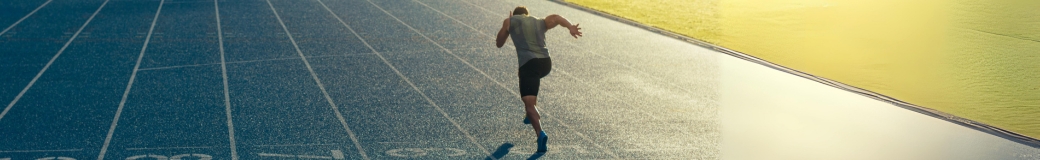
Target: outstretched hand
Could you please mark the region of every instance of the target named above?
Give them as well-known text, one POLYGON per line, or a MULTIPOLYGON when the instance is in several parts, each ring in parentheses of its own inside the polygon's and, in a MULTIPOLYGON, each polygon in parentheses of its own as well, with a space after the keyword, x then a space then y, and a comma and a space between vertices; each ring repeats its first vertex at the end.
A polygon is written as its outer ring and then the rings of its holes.
POLYGON ((578 26, 581 24, 575 24, 575 25, 568 27, 569 31, 570 31, 570 35, 575 38, 578 38, 579 36, 583 36, 583 33, 579 30, 582 29, 578 26))

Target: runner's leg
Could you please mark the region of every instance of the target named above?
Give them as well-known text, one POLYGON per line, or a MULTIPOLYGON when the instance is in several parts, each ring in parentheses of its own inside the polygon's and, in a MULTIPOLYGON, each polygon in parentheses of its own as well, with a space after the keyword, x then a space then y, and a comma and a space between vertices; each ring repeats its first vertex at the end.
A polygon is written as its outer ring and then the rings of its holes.
POLYGON ((537 58, 529 61, 519 68, 518 75, 520 79, 520 87, 521 99, 524 103, 525 110, 527 117, 536 133, 538 146, 537 152, 543 152, 547 151, 547 136, 540 126, 540 115, 536 110, 537 97, 540 84, 540 79, 548 75, 551 70, 551 61, 547 58, 537 58))
POLYGON ((540 116, 535 107, 537 99, 537 96, 531 95, 526 95, 521 98, 524 104, 524 107, 527 117, 531 123, 532 126, 536 133, 537 134, 542 131, 541 127, 540 126, 540 116))

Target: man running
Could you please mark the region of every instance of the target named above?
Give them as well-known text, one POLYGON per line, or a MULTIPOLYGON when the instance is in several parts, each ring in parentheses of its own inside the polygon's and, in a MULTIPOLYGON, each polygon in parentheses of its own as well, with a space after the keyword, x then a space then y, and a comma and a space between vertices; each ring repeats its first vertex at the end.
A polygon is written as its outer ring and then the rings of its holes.
POLYGON ((544 40, 546 31, 559 25, 567 28, 570 35, 576 38, 583 35, 579 30, 578 24, 573 25, 566 19, 561 16, 554 14, 541 18, 530 16, 527 8, 523 6, 518 6, 510 13, 510 17, 503 21, 503 25, 496 38, 496 45, 500 48, 504 45, 507 37, 512 36, 512 40, 517 52, 519 67, 518 75, 519 79, 520 96, 524 104, 526 115, 524 123, 530 123, 537 134, 538 152, 546 152, 547 135, 540 126, 540 117, 535 107, 541 78, 549 74, 551 70, 551 63, 548 51, 544 40))

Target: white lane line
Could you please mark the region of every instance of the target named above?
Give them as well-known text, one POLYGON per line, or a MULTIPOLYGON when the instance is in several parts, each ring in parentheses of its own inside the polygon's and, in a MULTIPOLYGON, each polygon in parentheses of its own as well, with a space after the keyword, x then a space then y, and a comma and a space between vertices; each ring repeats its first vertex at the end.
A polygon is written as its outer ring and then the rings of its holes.
MULTIPOLYGON (((631 70, 633 70, 637 73, 642 75, 645 77, 650 78, 656 81, 659 81, 674 88, 682 90, 689 94, 697 93, 686 88, 674 83, 671 83, 657 76, 652 75, 644 71, 621 62, 603 55, 599 53, 588 50, 581 50, 579 51, 584 52, 587 54, 594 55, 601 58, 631 70)), ((490 15, 495 15, 496 12, 493 12, 481 6, 477 5, 471 3, 466 0, 462 0, 464 3, 481 8, 484 11, 490 13, 490 15)), ((565 44, 575 47, 581 47, 573 42, 567 41, 561 41, 565 44)), ((506 1, 510 3, 517 4, 516 2, 506 1)))
POLYGON ((171 66, 163 67, 145 68, 139 69, 140 71, 157 70, 174 69, 179 68, 196 67, 201 66, 218 65, 222 63, 207 63, 205 64, 197 64, 189 65, 171 66))
POLYGON ((48 62, 23 89, 19 93, 6 107, 0 114, 0 121, 9 111, 20 99, 50 67, 56 59, 60 57, 67 48, 89 24, 93 19, 107 4, 110 0, 105 0, 99 7, 86 21, 73 35, 63 46, 48 62))
POLYGON ((342 159, 342 157, 319 156, 307 155, 294 155, 282 154, 262 153, 258 153, 256 154, 262 157, 276 157, 291 158, 310 159, 342 159))
MULTIPOLYGON (((173 69, 180 68, 193 67, 213 65, 220 65, 223 63, 207 63, 203 64, 182 65, 178 66, 169 66, 163 67, 145 68, 139 69, 140 71, 153 70, 158 70, 173 69)), ((226 62, 226 64, 246 63, 261 62, 272 61, 285 60, 289 60, 300 59, 297 57, 291 57, 287 58, 278 58, 268 59, 252 60, 238 61, 226 62)), ((375 53, 355 53, 353 54, 349 54, 329 55, 313 56, 309 56, 309 58, 337 57, 357 56, 366 55, 371 55, 375 53)))
POLYGON ((288 147, 307 146, 324 146, 341 145, 337 143, 330 143, 328 144, 291 144, 273 145, 253 145, 248 147, 288 147))
POLYGON ((651 152, 670 151, 689 151, 700 150, 700 148, 694 147, 682 148, 670 147, 672 148, 666 147, 664 148, 651 148, 631 149, 623 149, 624 151, 631 152, 651 152))
MULTIPOLYGON (((180 68, 193 67, 213 65, 219 65, 222 63, 206 63, 204 64, 193 64, 189 65, 169 66, 162 67, 144 68, 139 69, 139 71, 158 70, 175 69, 180 68)), ((259 62, 273 61, 284 60, 289 60, 300 59, 297 57, 290 57, 286 58, 280 58, 266 59, 254 60, 236 61, 226 62, 226 64, 248 63, 259 62)), ((342 54, 325 55, 313 56, 306 56, 309 58, 339 57, 359 56, 368 55, 373 55, 377 53, 344 53, 342 54)), ((429 51, 439 51, 440 49, 434 50, 415 50, 407 51, 385 52, 388 53, 417 53, 429 51)), ((486 49, 489 47, 463 47, 459 48, 454 48, 454 50, 465 49, 486 49)))
POLYGON ((131 74, 129 81, 125 89, 112 122, 106 136, 105 140, 101 149, 98 156, 98 160, 103 160, 105 156, 115 130, 117 126, 129 94, 135 81, 136 75, 140 67, 141 62, 145 54, 151 38, 158 18, 161 12, 162 7, 165 0, 161 0, 157 10, 154 16, 147 35, 145 40, 143 44, 136 62, 131 74))
POLYGON ((223 87, 224 100, 228 131, 229 143, 231 155, 232 160, 238 160, 239 158, 237 153, 237 149, 235 135, 235 129, 233 123, 232 111, 231 106, 229 92, 227 71, 225 55, 224 43, 223 38, 222 29, 219 11, 219 5, 218 0, 214 0, 215 17, 217 26, 217 32, 219 51, 221 62, 222 79, 223 87))
MULTIPOLYGON (((261 62, 270 61, 286 60, 290 60, 301 59, 298 57, 290 57, 286 58, 281 58, 267 59, 255 60, 237 61, 227 62, 228 64, 243 63, 261 62)), ((307 56, 307 58, 315 58, 334 57, 342 57, 355 56, 370 55, 375 53, 346 53, 344 54, 327 55, 313 56, 307 56)))
POLYGON ((130 148, 125 148, 125 150, 161 150, 180 149, 203 149, 214 148, 212 147, 204 146, 200 146, 198 147, 148 147, 130 148))
MULTIPOLYGON (((604 151, 616 159, 620 157, 611 151, 599 144, 592 140, 588 137, 574 129, 569 125, 563 121, 558 119, 552 118, 545 118, 554 121, 560 124, 580 137, 585 140, 604 151)), ((483 34, 490 37, 491 35, 475 28, 451 16, 444 13, 439 10, 432 7, 422 2, 416 0, 412 0, 437 12, 473 30, 478 33, 483 34)), ((488 79, 492 80, 504 89, 510 92, 511 96, 520 94, 510 88, 505 86, 504 84, 485 74, 484 76, 488 79)), ((475 70, 479 71, 483 73, 481 70, 471 65, 470 67, 475 70)), ((467 64, 469 64, 466 60, 459 58, 456 56, 459 60, 467 64)), ((510 44, 506 45, 510 48, 516 48, 510 44)), ((549 117, 549 114, 543 113, 547 117, 549 117)), ((556 70, 561 70, 557 68, 556 70)))
POLYGON ((259 155, 261 157, 277 157, 292 158, 296 158, 296 155, 290 155, 276 154, 260 153, 256 154, 259 155))
MULTIPOLYGON (((175 69, 180 68, 193 67, 213 65, 219 65, 223 63, 206 63, 204 64, 193 64, 189 65, 169 66, 162 67, 144 68, 139 69, 139 71, 158 70, 175 69)), ((297 57, 290 57, 286 58, 280 58, 266 59, 254 60, 236 61, 226 62, 226 64, 248 63, 259 62, 275 61, 282 60, 289 60, 300 59, 297 57)), ((373 55, 377 53, 343 53, 345 54, 328 55, 310 56, 306 56, 309 58, 339 57, 359 56, 368 55, 373 55)), ((413 51, 408 51, 386 52, 389 53, 416 53, 430 51, 435 51, 433 50, 411 50, 413 51)), ((461 48, 454 48, 455 50, 464 49, 485 49, 489 47, 463 47, 461 48)), ((441 49, 435 49, 439 51, 441 49)))
POLYGON ((27 153, 46 152, 72 152, 81 151, 84 149, 63 149, 59 150, 20 150, 4 151, 0 151, 0 153, 27 153))
POLYGON ((268 4, 282 28, 292 44, 293 44, 294 48, 304 63, 311 76, 314 80, 323 94, 325 98, 334 112, 335 115, 343 127, 347 132, 349 136, 354 143, 363 159, 369 159, 364 151, 357 138, 354 132, 350 129, 337 104, 332 100, 320 79, 314 71, 308 60, 299 47, 292 34, 291 34, 278 13, 269 0, 266 0, 268 4))
POLYGON ((8 27, 1 31, 0 32, 0 37, 11 29, 19 24, 24 20, 36 13, 39 10, 47 5, 54 0, 48 0, 26 15, 24 16, 8 27))
MULTIPOLYGON (((458 129, 466 135, 474 145, 476 145, 483 152, 490 157, 491 153, 483 146, 477 142, 475 138, 444 111, 430 98, 421 90, 394 67, 391 64, 391 68, 400 76, 406 80, 413 89, 414 89, 429 103, 458 129)), ((404 25, 413 31, 414 31, 423 37, 427 40, 432 42, 440 48, 454 56, 456 59, 461 59, 451 51, 445 48, 409 25, 398 18, 370 0, 365 0, 385 13, 404 25)), ((390 64, 382 55, 378 56, 386 63, 390 66, 390 64)), ((466 63, 470 68, 476 68, 467 62, 466 63)), ((488 75, 483 72, 478 70, 482 74, 487 77, 488 75)), ((370 47, 373 51, 375 49, 370 47)), ((358 35, 355 33, 356 37, 358 35)))

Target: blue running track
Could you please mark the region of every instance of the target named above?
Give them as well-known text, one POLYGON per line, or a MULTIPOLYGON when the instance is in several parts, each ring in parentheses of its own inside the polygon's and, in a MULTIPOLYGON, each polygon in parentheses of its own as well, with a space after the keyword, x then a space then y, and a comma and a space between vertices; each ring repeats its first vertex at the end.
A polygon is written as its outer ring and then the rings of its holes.
POLYGON ((507 159, 543 158, 550 159, 718 159, 720 138, 717 116, 717 57, 723 55, 627 25, 547 1, 410 0, 2 0, 0 8, 0 109, 0 160, 51 159, 181 160, 186 159, 507 159), (553 73, 544 80, 539 104, 550 140, 548 154, 535 154, 535 132, 521 122, 523 114, 517 91, 515 52, 512 47, 494 48, 492 35, 512 8, 519 5, 529 6, 533 15, 560 14, 585 27, 586 37, 574 40, 563 30, 551 30, 548 37, 555 64, 553 73))

